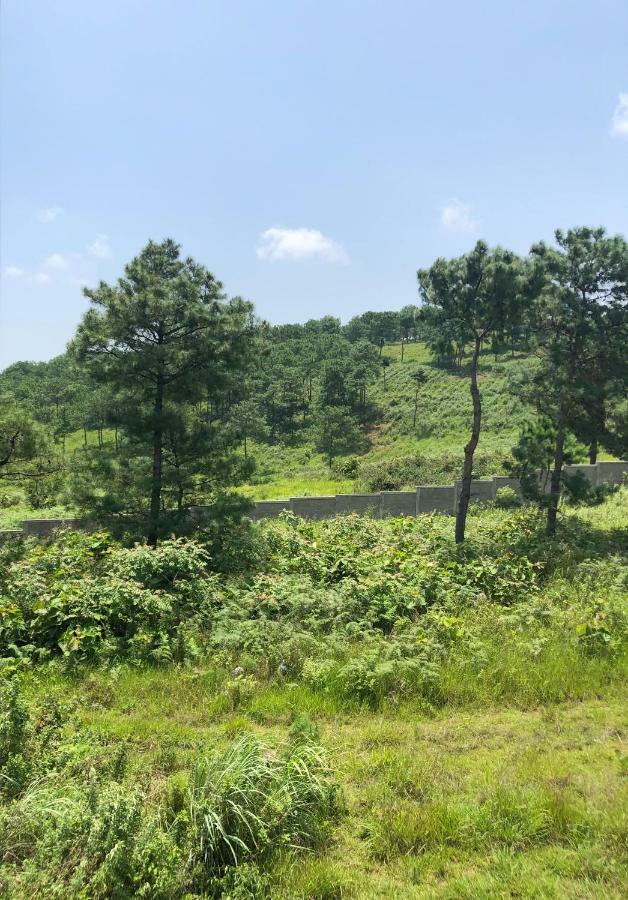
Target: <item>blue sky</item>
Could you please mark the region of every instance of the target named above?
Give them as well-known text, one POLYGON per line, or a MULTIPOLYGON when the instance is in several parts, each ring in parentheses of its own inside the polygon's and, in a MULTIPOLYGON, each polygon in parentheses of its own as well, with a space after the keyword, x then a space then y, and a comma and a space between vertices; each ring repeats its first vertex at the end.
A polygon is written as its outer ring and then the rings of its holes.
POLYGON ((87 304, 80 285, 115 279, 146 240, 171 236, 224 282, 226 291, 252 299, 259 313, 273 322, 296 321, 331 313, 345 319, 367 309, 397 308, 416 299, 415 271, 439 256, 463 253, 479 236, 525 253, 533 240, 550 239, 556 227, 603 224, 613 233, 628 233, 628 3, 624 0, 439 0, 53 0, 4 0, 2 7, 2 185, 0 366, 19 359, 47 359, 63 350, 87 304))

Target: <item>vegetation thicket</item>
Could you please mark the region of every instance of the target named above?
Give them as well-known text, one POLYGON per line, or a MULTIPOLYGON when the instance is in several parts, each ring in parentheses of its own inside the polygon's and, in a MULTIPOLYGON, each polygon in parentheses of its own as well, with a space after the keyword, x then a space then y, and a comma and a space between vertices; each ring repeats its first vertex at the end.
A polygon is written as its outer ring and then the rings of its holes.
POLYGON ((0 639, 3 701, 0 722, 0 883, 10 896, 286 897, 345 896, 473 896, 544 890, 548 896, 621 897, 627 876, 624 780, 625 694, 628 657, 626 488, 596 506, 565 508, 560 537, 548 541, 539 510, 472 510, 465 544, 455 545, 447 517, 377 520, 352 516, 315 524, 292 518, 252 525, 215 561, 202 541, 183 538, 127 548, 105 534, 68 533, 48 541, 7 542, 1 550, 2 608, 0 639))

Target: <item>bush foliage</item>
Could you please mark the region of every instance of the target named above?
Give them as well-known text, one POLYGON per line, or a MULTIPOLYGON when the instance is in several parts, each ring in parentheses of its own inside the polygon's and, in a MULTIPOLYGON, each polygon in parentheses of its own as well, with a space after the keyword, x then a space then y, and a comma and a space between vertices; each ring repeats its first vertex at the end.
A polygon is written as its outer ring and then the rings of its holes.
MULTIPOLYGON (((404 709, 433 716, 439 708, 500 703, 524 708, 593 696, 626 678, 628 655, 626 488, 596 507, 564 510, 560 539, 546 540, 540 511, 530 508, 484 509, 473 517, 473 534, 462 546, 453 545, 448 519, 439 516, 383 520, 352 516, 310 523, 288 515, 229 535, 229 571, 218 571, 205 542, 181 538, 165 541, 157 548, 121 546, 106 534, 64 533, 51 540, 8 543, 0 548, 0 884, 15 896, 271 897, 272 871, 289 883, 285 860, 324 845, 342 808, 313 723, 297 714, 304 709, 332 710, 343 717, 404 709), (103 744, 89 726, 92 706, 108 710, 109 694, 126 672, 154 672, 185 681, 191 704, 202 686, 204 716, 228 716, 229 728, 218 745, 184 738, 185 758, 160 737, 150 772, 137 768, 134 743, 103 744), (276 702, 291 710, 288 722, 297 719, 287 740, 260 741, 250 723, 265 723, 276 702), (43 688, 57 677, 81 686, 81 702, 43 688)), ((546 787, 517 785, 488 793, 476 811, 428 804, 413 828, 406 827, 405 798, 370 819, 365 835, 377 860, 448 842, 467 851, 491 839, 515 848, 547 839, 575 841, 587 819, 576 809, 563 828, 546 787)), ((337 896, 339 880, 312 862, 311 872, 337 896)), ((167 693, 154 682, 143 702, 169 704, 167 693)))

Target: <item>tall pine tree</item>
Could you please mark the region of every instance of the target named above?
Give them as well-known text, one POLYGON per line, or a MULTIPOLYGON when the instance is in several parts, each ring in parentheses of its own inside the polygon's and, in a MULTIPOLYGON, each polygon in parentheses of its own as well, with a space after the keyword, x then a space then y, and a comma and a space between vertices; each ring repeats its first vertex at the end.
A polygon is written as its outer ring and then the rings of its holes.
POLYGON ((203 418, 201 401, 219 394, 248 363, 255 327, 251 305, 238 298, 226 301, 220 282, 204 267, 190 258, 181 258, 180 247, 170 238, 160 243, 150 242, 125 268, 124 276, 113 286, 103 282, 96 288, 84 290, 92 305, 79 325, 71 350, 94 384, 105 385, 116 404, 122 449, 121 459, 100 460, 93 467, 94 488, 89 489, 89 478, 82 480, 79 500, 91 515, 114 514, 133 522, 147 537, 152 545, 175 524, 182 522, 193 493, 194 478, 211 474, 212 466, 224 472, 229 449, 226 429, 223 441, 217 424, 212 426, 203 418))

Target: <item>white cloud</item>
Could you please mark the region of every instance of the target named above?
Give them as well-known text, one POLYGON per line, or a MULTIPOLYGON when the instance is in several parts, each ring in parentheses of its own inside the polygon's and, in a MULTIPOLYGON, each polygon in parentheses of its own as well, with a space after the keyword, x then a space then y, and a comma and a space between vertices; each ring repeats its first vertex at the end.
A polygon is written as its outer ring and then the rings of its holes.
POLYGON ((88 252, 93 256, 102 259, 109 258, 111 255, 111 249, 109 245, 109 240, 107 236, 99 233, 93 243, 89 245, 88 252))
POLYGON ((35 215, 38 221, 42 223, 49 223, 55 220, 63 211, 63 209, 59 207, 53 207, 51 208, 43 208, 37 211, 35 215))
POLYGON ((53 253, 46 258, 45 265, 50 268, 61 271, 67 269, 69 265, 68 259, 63 254, 57 253, 53 253))
POLYGON ((611 128, 611 135, 628 139, 628 93, 620 93, 616 107, 614 111, 611 128))
POLYGON ((4 270, 4 276, 12 278, 17 278, 21 277, 24 273, 23 269, 17 266, 11 265, 7 265, 4 270))
POLYGON ((258 258, 273 261, 282 261, 286 260, 297 261, 315 258, 326 262, 337 263, 348 263, 348 255, 342 246, 315 229, 306 228, 286 229, 288 228, 271 227, 263 232, 260 236, 259 243, 256 251, 258 258))
POLYGON ((440 215, 440 222, 442 227, 448 230, 455 231, 473 232, 477 230, 480 224, 479 220, 473 217, 471 207, 457 199, 452 199, 442 207, 440 215))
POLYGON ((44 272, 39 272, 32 276, 33 282, 40 285, 46 285, 51 283, 52 279, 50 275, 44 272))

